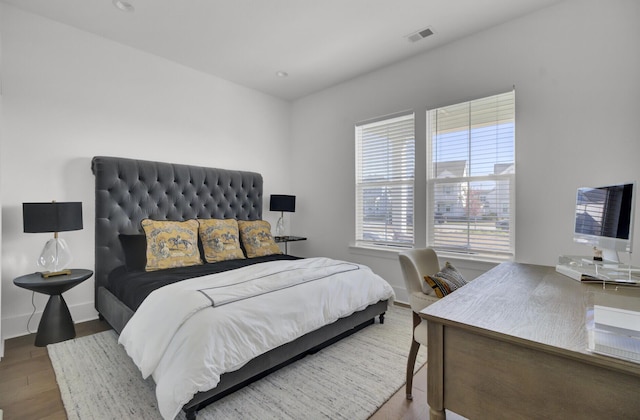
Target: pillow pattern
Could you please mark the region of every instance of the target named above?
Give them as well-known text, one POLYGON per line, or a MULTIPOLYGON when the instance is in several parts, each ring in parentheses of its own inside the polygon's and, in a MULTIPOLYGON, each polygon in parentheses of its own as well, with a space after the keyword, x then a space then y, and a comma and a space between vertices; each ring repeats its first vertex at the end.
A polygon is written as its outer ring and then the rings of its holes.
POLYGON ((427 275, 424 278, 426 282, 435 292, 436 296, 441 298, 453 292, 467 283, 462 276, 450 262, 446 262, 445 267, 441 269, 441 271, 431 276, 427 275))
POLYGON ((238 222, 234 219, 228 219, 224 220, 216 219, 199 219, 199 235, 203 246, 205 259, 208 263, 237 259, 244 259, 245 257, 240 245, 239 237, 238 222))
POLYGON ((263 220, 249 221, 238 220, 238 225, 240 233, 240 237, 246 253, 247 258, 252 258, 261 256, 265 256, 277 254, 282 254, 281 250, 275 242, 271 233, 271 227, 269 222, 263 220))
POLYGON ((198 247, 198 227, 199 225, 197 220, 189 220, 181 222, 175 221, 155 221, 148 219, 141 220, 141 225, 145 233, 147 247, 146 248, 146 271, 153 271, 170 268, 197 265, 202 264, 198 247))

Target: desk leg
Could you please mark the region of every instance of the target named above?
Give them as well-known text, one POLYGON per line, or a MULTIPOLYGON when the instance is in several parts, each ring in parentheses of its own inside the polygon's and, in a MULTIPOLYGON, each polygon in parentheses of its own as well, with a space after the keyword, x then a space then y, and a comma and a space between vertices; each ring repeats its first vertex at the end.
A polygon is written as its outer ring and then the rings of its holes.
POLYGON ((39 324, 38 330, 35 341, 35 345, 39 347, 45 347, 46 345, 74 338, 76 334, 73 322, 67 305, 62 296, 63 295, 51 295, 48 301, 39 324))
POLYGON ((428 332, 428 343, 427 394, 427 400, 430 410, 430 420, 446 420, 446 415, 444 408, 444 391, 443 387, 444 383, 443 356, 443 325, 436 323, 427 320, 428 332))

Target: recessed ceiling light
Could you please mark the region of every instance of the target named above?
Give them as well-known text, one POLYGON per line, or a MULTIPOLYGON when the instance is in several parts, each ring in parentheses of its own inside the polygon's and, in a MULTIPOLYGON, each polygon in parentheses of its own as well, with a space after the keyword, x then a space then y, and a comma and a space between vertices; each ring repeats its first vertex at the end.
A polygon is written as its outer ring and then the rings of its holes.
POLYGON ((113 0, 113 2, 114 6, 118 8, 120 10, 126 12, 133 12, 135 9, 132 3, 129 2, 124 0, 113 0))
POLYGON ((276 74, 276 76, 283 78, 287 77, 288 75, 288 73, 284 71, 277 71, 276 74))

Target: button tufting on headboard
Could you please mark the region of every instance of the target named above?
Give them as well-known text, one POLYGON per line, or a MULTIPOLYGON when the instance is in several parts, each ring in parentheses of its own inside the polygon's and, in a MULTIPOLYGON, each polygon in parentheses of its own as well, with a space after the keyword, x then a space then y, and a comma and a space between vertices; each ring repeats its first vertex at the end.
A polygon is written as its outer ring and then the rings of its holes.
POLYGON ((239 171, 112 157, 97 156, 92 159, 92 170, 95 176, 95 208, 96 212, 95 233, 95 268, 96 288, 108 285, 108 275, 115 268, 123 264, 124 258, 118 235, 141 233, 140 221, 145 218, 160 220, 184 220, 194 218, 234 218, 244 220, 256 220, 262 217, 263 176, 255 172, 239 171))

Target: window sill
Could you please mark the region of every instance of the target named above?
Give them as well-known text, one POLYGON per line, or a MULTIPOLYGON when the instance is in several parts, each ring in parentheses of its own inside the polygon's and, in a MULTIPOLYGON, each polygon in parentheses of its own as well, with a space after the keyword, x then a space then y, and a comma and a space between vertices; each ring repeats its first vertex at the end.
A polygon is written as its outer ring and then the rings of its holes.
POLYGON ((371 244, 350 243, 349 248, 350 252, 360 255, 391 259, 398 259, 397 255, 401 252, 411 249, 410 247, 378 246, 371 244))
MULTIPOLYGON (((378 246, 371 244, 350 243, 349 248, 352 253, 360 255, 391 259, 397 259, 397 255, 402 252, 412 249, 414 247, 388 246, 378 246)), ((447 260, 453 260, 473 262, 483 263, 496 265, 505 262, 514 260, 514 256, 506 255, 502 256, 487 254, 470 254, 442 251, 437 251, 438 258, 442 261, 447 260)))
POLYGON ((441 251, 437 251, 438 259, 453 259, 457 260, 479 262, 483 263, 498 264, 509 261, 513 261, 514 257, 510 255, 506 255, 502 256, 501 255, 483 254, 469 254, 453 252, 441 251))

